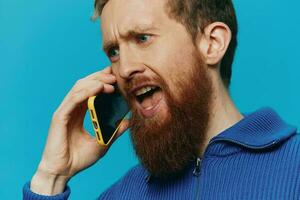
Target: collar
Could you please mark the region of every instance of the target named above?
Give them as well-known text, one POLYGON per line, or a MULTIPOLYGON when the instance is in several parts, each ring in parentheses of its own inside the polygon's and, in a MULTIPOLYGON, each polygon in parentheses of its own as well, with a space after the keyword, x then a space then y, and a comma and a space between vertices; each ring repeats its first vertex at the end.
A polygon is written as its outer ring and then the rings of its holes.
MULTIPOLYGON (((280 116, 272 109, 268 107, 264 107, 250 114, 244 114, 244 118, 232 126, 211 139, 208 145, 204 154, 204 157, 208 155, 211 156, 223 156, 230 155, 236 152, 240 151, 240 147, 244 147, 248 149, 257 150, 261 150, 269 148, 277 145, 283 142, 292 136, 296 134, 297 128, 288 124, 280 118, 280 116)), ((144 167, 145 171, 145 178, 146 182, 149 182, 152 176, 144 167)))
POLYGON ((210 140, 209 144, 222 141, 227 142, 234 143, 250 149, 261 149, 268 148, 284 141, 296 133, 296 127, 290 125, 283 121, 277 113, 272 109, 268 107, 264 107, 248 115, 246 114, 244 118, 231 127, 222 132, 210 140))

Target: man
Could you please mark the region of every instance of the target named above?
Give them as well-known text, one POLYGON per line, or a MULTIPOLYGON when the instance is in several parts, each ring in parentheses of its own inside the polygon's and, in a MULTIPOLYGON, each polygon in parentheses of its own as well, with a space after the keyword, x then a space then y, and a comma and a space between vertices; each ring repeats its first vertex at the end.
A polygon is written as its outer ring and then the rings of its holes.
POLYGON ((234 10, 231 0, 156 0, 97 0, 95 4, 96 12, 100 15, 104 44, 104 49, 112 64, 101 72, 97 72, 78 81, 67 95, 54 114, 42 159, 37 170, 30 183, 26 184, 23 191, 24 199, 67 199, 71 190, 65 185, 75 174, 85 169, 103 157, 107 149, 99 146, 83 127, 83 121, 86 111, 86 100, 90 96, 102 93, 112 93, 116 82, 131 108, 132 116, 130 120, 123 123, 118 133, 119 137, 126 129, 131 128, 131 136, 136 153, 141 163, 128 172, 124 177, 101 195, 98 199, 300 199, 300 137, 295 128, 287 124, 270 108, 263 108, 248 115, 243 115, 238 111, 230 97, 228 90, 231 76, 231 67, 237 42, 237 24, 234 10))

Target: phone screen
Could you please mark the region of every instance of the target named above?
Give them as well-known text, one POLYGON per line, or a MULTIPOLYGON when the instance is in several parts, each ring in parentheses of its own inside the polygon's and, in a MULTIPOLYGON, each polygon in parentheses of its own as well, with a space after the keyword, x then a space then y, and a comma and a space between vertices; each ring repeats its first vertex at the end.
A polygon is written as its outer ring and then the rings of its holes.
POLYGON ((117 88, 116 88, 115 92, 111 94, 107 94, 103 93, 97 96, 96 97, 94 101, 94 105, 99 124, 101 130, 103 141, 106 145, 108 143, 117 128, 123 119, 129 111, 128 105, 123 97, 120 93, 117 88))

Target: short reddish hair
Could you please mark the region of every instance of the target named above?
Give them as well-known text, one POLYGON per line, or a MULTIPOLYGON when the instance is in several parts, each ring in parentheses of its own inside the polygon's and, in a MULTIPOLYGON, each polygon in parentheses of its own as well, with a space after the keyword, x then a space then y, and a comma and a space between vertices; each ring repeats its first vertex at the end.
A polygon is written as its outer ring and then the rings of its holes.
MULTIPOLYGON (((199 30, 203 32, 205 27, 211 23, 216 22, 222 22, 226 24, 230 29, 232 34, 232 38, 230 42, 229 46, 221 62, 220 73, 223 81, 226 87, 229 87, 232 74, 232 66, 236 48, 237 46, 237 39, 238 27, 236 15, 232 0, 166 0, 167 2, 166 7, 168 11, 169 16, 174 19, 183 24, 194 39, 199 31, 199 30)), ((94 19, 100 16, 104 7, 109 0, 95 0, 94 9, 95 7, 94 19)))

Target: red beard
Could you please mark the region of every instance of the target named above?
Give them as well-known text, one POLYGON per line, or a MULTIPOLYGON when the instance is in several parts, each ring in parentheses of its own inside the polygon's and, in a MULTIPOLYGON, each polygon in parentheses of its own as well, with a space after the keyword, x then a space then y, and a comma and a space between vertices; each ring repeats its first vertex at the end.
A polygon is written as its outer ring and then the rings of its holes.
POLYGON ((156 80, 159 82, 165 97, 166 104, 168 105, 168 115, 163 121, 156 116, 152 118, 143 118, 138 112, 135 106, 131 105, 132 117, 130 121, 131 127, 131 137, 134 147, 136 153, 143 166, 155 177, 165 178, 177 176, 187 166, 189 162, 193 160, 199 155, 200 149, 203 143, 209 120, 210 102, 212 89, 212 85, 205 68, 201 59, 195 59, 195 63, 189 73, 176 80, 175 85, 178 91, 178 97, 174 98, 169 88, 163 80, 157 78, 156 80))

